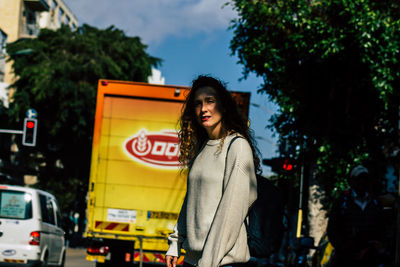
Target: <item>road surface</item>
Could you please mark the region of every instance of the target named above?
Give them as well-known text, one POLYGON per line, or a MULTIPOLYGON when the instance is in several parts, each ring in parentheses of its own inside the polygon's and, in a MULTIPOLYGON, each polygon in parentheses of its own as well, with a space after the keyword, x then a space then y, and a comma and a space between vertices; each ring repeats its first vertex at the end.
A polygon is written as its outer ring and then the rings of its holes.
MULTIPOLYGON (((95 267, 96 264, 93 262, 86 261, 85 257, 86 255, 86 249, 84 248, 67 248, 66 256, 66 260, 65 267, 95 267)), ((143 267, 161 267, 166 265, 160 264, 145 264, 144 262, 143 267)), ((135 264, 134 267, 139 267, 139 264, 135 264)))
POLYGON ((82 248, 67 248, 66 257, 65 267, 95 267, 95 263, 94 262, 90 262, 85 260, 86 249, 82 248))

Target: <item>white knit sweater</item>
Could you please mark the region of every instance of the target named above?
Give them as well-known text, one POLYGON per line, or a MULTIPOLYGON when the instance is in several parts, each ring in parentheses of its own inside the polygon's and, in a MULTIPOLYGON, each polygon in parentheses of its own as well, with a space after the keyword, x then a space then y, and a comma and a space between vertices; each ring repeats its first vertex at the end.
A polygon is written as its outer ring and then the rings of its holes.
POLYGON ((244 138, 236 138, 232 144, 226 158, 228 146, 235 135, 230 135, 225 138, 224 144, 220 153, 218 151, 220 140, 209 140, 195 160, 188 175, 187 186, 187 191, 174 232, 169 236, 170 246, 166 255, 179 256, 181 247, 186 250, 185 261, 193 265, 201 267, 215 267, 231 263, 247 262, 250 257, 247 242, 246 228, 244 222, 249 208, 257 196, 257 186, 254 168, 252 152, 250 145, 244 138))

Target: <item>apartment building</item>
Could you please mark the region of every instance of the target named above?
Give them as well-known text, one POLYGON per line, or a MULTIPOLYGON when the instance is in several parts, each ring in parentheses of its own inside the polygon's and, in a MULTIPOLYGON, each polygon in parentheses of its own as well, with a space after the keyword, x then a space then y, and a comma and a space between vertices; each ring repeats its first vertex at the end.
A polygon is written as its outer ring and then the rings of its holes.
POLYGON ((3 106, 8 107, 8 96, 6 88, 7 88, 7 84, 3 82, 4 78, 4 74, 6 59, 6 50, 7 34, 0 29, 0 110, 2 105, 3 106))
POLYGON ((69 25, 73 30, 78 26, 78 22, 75 16, 68 7, 62 0, 48 0, 50 4, 49 12, 41 12, 39 18, 39 24, 40 28, 48 28, 54 30, 58 28, 63 24, 69 25))
MULTIPOLYGON (((78 20, 65 3, 61 0, 0 0, 0 30, 5 34, 8 43, 24 38, 33 38, 37 36, 41 28, 57 29, 63 24, 69 25, 72 29, 78 27, 78 20)), ((3 70, 0 69, 0 81, 10 85, 14 77, 11 68, 11 63, 9 62, 4 64, 3 70)))

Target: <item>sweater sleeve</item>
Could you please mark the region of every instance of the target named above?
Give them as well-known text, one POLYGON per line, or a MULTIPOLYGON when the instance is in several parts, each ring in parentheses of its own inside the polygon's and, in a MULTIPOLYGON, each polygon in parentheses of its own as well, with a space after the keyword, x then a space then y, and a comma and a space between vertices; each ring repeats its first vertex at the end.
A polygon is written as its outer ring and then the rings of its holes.
POLYGON ((247 215, 250 206, 256 198, 256 180, 253 160, 252 151, 247 141, 243 138, 239 138, 232 144, 227 156, 225 172, 223 193, 212 223, 210 230, 205 243, 202 256, 198 263, 198 267, 216 267, 220 265, 222 260, 234 246, 239 234, 241 228, 247 215))
POLYGON ((187 195, 186 193, 179 215, 178 220, 175 226, 174 227, 173 233, 171 233, 168 237, 169 248, 167 252, 166 251, 166 255, 180 257, 182 245, 183 242, 186 237, 185 235, 186 231, 186 211, 187 195))

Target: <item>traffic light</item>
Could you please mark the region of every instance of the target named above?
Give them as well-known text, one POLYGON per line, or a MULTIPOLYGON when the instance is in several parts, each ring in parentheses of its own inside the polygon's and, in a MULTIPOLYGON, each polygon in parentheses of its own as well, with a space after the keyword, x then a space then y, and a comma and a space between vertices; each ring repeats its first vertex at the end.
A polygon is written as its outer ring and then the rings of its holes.
POLYGON ((284 159, 283 160, 282 167, 284 170, 289 172, 293 170, 294 166, 293 162, 290 158, 286 158, 284 159))
POLYGON ((274 172, 278 174, 290 174, 294 172, 295 167, 295 163, 293 159, 293 158, 286 157, 288 158, 279 157, 277 158, 263 159, 262 161, 263 165, 266 165, 271 167, 272 172, 274 172))
POLYGON ((31 118, 25 118, 24 120, 23 131, 22 144, 25 146, 34 146, 36 145, 37 125, 37 119, 31 118))

